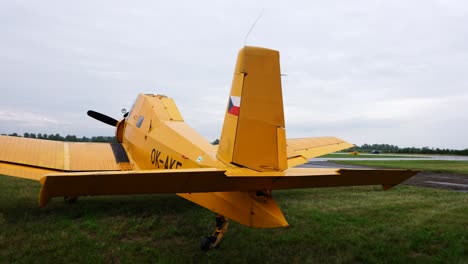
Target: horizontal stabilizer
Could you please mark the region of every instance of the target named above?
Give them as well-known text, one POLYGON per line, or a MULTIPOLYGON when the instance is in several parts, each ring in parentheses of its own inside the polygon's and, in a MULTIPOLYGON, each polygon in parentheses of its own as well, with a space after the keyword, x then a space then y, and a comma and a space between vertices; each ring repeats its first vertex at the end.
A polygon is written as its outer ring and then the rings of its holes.
POLYGON ((330 153, 350 148, 354 146, 354 145, 335 137, 310 137, 312 138, 307 138, 287 139, 287 145, 288 167, 290 168, 298 165, 307 163, 309 159, 321 156, 330 153))
POLYGON ((329 187, 355 186, 366 185, 374 185, 395 186, 416 174, 419 171, 393 169, 389 170, 361 169, 350 169, 306 168, 291 168, 281 172, 270 173, 264 172, 255 172, 245 168, 230 170, 225 173, 230 177, 238 180, 241 178, 247 178, 253 181, 262 182, 264 189, 278 190, 283 189, 308 188, 329 187), (261 181, 267 179, 267 181, 261 181))
POLYGON ((65 196, 72 197, 82 196, 111 195, 144 194, 163 193, 189 192, 193 191, 202 192, 213 188, 209 182, 210 179, 223 179, 225 170, 209 169, 187 169, 165 170, 129 171, 88 172, 80 173, 63 173, 49 174, 39 179, 42 186, 39 199, 39 206, 45 206, 52 197, 61 197, 65 196))
POLYGON ((77 173, 59 173, 46 175, 40 180, 42 187, 39 200, 40 206, 44 206, 52 197, 94 195, 112 195, 135 194, 168 193, 231 192, 255 192, 261 190, 271 190, 301 188, 328 187, 363 185, 383 185, 387 188, 396 185, 417 173, 416 171, 404 170, 365 170, 298 168, 293 168, 280 172, 259 172, 244 168, 231 169, 227 171, 209 168, 205 169, 185 169, 163 170, 91 172, 77 173))

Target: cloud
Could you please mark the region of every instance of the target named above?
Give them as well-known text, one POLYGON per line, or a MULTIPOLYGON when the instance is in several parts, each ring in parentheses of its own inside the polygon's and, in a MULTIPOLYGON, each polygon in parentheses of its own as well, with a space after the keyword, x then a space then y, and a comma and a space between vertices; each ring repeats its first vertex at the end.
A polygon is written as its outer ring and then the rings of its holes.
POLYGON ((277 1, 260 2, 228 1, 213 3, 209 1, 186 2, 180 3, 145 1, 129 4, 122 1, 82 1, 74 3, 51 2, 29 3, 6 1, 0 2, 0 60, 0 86, 2 90, 2 112, 33 113, 59 123, 10 120, 3 122, 0 132, 38 127, 43 124, 61 134, 71 133, 79 135, 112 135, 114 131, 84 116, 90 108, 118 118, 122 107, 129 109, 138 92, 164 94, 174 98, 187 122, 210 140, 219 137, 237 53, 244 43, 244 37, 263 7, 266 11, 249 36, 247 44, 278 49, 281 53, 283 90, 288 136, 308 136, 335 135, 344 137, 356 143, 392 143, 402 145, 412 144, 458 148, 467 147, 468 124, 466 116, 468 77, 465 72, 468 66, 468 5, 462 1, 394 1, 388 2, 363 0, 354 2, 304 1, 289 3, 277 1))
POLYGON ((3 122, 17 123, 20 126, 33 126, 37 127, 38 126, 45 127, 49 125, 55 125, 60 123, 59 121, 39 114, 27 112, 0 111, 0 121, 3 122))

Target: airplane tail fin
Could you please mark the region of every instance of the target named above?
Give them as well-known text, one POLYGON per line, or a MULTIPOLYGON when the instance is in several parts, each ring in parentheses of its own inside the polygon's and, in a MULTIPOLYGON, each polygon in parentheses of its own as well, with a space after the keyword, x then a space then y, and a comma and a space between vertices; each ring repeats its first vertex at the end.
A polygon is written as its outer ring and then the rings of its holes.
POLYGON ((238 165, 259 171, 284 171, 287 167, 287 161, 285 127, 283 107, 279 55, 278 51, 262 48, 246 46, 239 51, 229 99, 217 155, 222 161, 238 165))

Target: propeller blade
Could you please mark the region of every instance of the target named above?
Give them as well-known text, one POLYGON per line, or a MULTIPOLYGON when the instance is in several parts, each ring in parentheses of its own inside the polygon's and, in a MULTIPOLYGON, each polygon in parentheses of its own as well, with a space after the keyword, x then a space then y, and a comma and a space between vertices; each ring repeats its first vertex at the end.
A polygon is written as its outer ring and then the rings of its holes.
POLYGON ((117 126, 118 121, 115 119, 101 113, 95 112, 96 111, 89 110, 87 113, 87 115, 95 119, 112 126, 117 126))

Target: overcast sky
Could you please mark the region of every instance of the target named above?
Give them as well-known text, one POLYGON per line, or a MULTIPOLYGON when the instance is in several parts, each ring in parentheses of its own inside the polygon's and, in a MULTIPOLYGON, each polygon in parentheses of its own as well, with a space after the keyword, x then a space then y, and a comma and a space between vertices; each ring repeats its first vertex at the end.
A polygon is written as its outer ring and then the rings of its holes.
POLYGON ((424 146, 461 149, 468 148, 468 2, 464 1, 278 1, 216 1, 180 1, 177 6, 169 1, 50 1, 6 1, 0 1, 0 133, 22 132, 73 134, 80 136, 113 135, 115 129, 85 116, 89 108, 120 119, 122 108, 130 108, 138 93, 163 94, 174 98, 186 122, 211 141, 219 137, 238 50, 244 45, 244 37, 263 8, 265 12, 247 39, 247 44, 280 50, 282 72, 288 75, 282 78, 287 137, 338 136, 354 144, 381 143, 420 147, 424 146))

